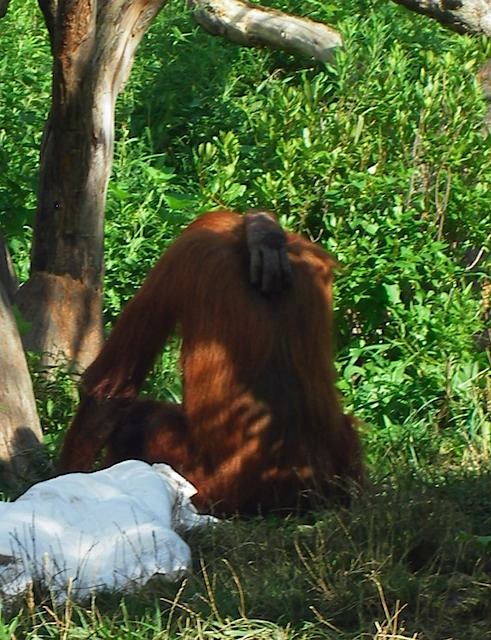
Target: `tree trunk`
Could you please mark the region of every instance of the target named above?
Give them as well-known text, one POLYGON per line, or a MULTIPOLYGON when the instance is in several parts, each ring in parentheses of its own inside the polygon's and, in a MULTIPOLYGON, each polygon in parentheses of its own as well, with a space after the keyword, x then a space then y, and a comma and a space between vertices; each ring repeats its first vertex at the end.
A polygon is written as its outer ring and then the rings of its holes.
POLYGON ((342 45, 341 37, 337 31, 324 24, 251 3, 246 0, 189 0, 188 4, 193 10, 193 16, 204 29, 213 35, 219 35, 238 44, 246 46, 265 46, 281 49, 297 55, 306 55, 322 61, 333 61, 335 50, 342 45))
POLYGON ((15 292, 16 281, 10 263, 9 256, 1 234, 0 237, 0 381, 0 480, 10 484, 30 475, 32 471, 32 451, 41 452, 42 435, 30 375, 10 303, 11 298, 15 292))
POLYGON ((114 116, 115 101, 131 70, 136 49, 149 24, 164 4, 164 0, 101 0, 97 3, 86 0, 39 0, 49 32, 53 57, 53 92, 51 109, 45 128, 41 152, 40 182, 33 238, 30 279, 20 288, 16 301, 24 319, 30 322, 32 328, 24 337, 24 346, 44 354, 44 364, 54 364, 60 358, 84 369, 100 350, 102 339, 103 226, 107 187, 112 165, 114 116))

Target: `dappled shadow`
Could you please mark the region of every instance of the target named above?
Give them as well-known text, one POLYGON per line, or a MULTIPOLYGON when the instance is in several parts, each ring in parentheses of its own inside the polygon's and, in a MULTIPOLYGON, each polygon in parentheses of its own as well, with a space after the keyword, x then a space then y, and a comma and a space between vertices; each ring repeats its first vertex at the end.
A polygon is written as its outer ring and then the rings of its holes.
POLYGON ((11 458, 7 460, 0 458, 0 489, 13 499, 34 483, 47 478, 53 473, 53 466, 46 450, 33 431, 27 427, 19 427, 15 431, 12 441, 9 445, 11 454, 11 458))
POLYGON ((400 470, 391 478, 375 479, 370 490, 356 498, 349 509, 321 510, 304 518, 279 519, 272 516, 247 522, 237 521, 206 536, 190 536, 193 553, 200 556, 207 575, 199 573, 192 578, 181 600, 206 617, 211 612, 203 590, 207 580, 213 582, 215 603, 220 615, 234 617, 240 612, 242 592, 247 603, 246 616, 274 621, 285 620, 295 628, 325 620, 342 634, 364 633, 373 638, 374 621, 383 622, 396 606, 401 606, 400 622, 410 638, 416 631, 428 640, 438 640, 448 637, 478 640, 490 638, 491 604, 491 550, 479 536, 491 535, 491 471, 490 467, 479 472, 455 470, 435 474, 436 478, 422 478, 400 470), (195 592, 203 593, 203 600, 197 604, 186 599, 195 592), (233 574, 223 566, 233 567, 233 574))

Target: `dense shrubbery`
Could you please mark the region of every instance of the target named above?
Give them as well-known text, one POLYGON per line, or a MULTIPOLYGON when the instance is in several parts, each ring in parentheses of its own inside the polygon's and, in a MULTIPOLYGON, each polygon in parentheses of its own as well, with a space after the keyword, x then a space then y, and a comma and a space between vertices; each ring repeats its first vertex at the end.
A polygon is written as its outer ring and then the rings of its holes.
MULTIPOLYGON (((480 453, 486 449, 490 423, 485 411, 488 354, 477 349, 475 338, 484 328, 478 282, 490 263, 472 271, 466 270, 466 250, 489 244, 491 143, 482 131, 485 108, 475 76, 487 52, 477 42, 445 32, 430 22, 386 3, 352 2, 341 9, 300 3, 296 11, 336 24, 346 41, 332 67, 274 52, 242 49, 201 32, 181 10, 172 5, 164 9, 142 45, 130 82, 118 103, 115 162, 108 200, 106 255, 106 318, 110 323, 163 249, 181 227, 201 211, 217 206, 242 209, 259 205, 275 209, 284 224, 318 240, 337 256, 341 264, 336 294, 340 387, 350 407, 366 422, 370 458, 377 457, 377 449, 412 448, 411 460, 416 461, 416 439, 431 458, 442 448, 441 427, 453 443, 444 447, 461 456, 470 440, 480 453)), ((27 272, 29 225, 32 219, 38 147, 49 100, 49 57, 39 16, 17 7, 19 18, 0 41, 1 46, 17 55, 3 58, 0 103, 3 120, 0 152, 6 166, 0 181, 1 219, 23 277, 27 272), (22 30, 22 19, 33 26, 22 30)), ((166 382, 159 378, 156 385, 165 394, 166 382)))
MULTIPOLYGON (((491 144, 483 132, 484 104, 475 78, 485 53, 476 42, 450 35, 429 22, 387 4, 354 3, 336 18, 346 44, 332 67, 275 53, 244 50, 202 33, 169 7, 149 34, 120 107, 118 157, 109 203, 108 242, 108 311, 115 312, 140 279, 142 260, 150 264, 178 227, 202 210, 219 205, 241 209, 256 205, 272 207, 286 225, 322 242, 341 261, 336 300, 341 388, 351 406, 369 425, 367 439, 376 449, 412 449, 411 460, 417 460, 415 441, 422 439, 424 458, 433 458, 442 446, 441 433, 434 439, 435 430, 443 428, 461 455, 470 438, 479 451, 485 450, 490 418, 485 416, 487 355, 476 348, 475 337, 482 329, 482 310, 478 285, 483 270, 466 271, 465 250, 489 242, 491 144)), ((334 16, 316 5, 315 17, 329 21, 334 16)), ((306 4, 297 10, 307 14, 312 5, 306 4)))

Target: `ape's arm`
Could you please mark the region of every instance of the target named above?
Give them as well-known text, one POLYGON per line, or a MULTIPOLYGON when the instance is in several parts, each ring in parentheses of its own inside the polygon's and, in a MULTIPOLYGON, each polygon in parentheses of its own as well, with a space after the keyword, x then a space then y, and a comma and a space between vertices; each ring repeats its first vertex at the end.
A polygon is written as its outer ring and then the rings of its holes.
POLYGON ((252 211, 241 217, 230 212, 222 211, 200 216, 167 250, 150 272, 142 286, 120 315, 107 342, 99 355, 82 376, 82 391, 100 400, 115 399, 132 399, 137 395, 155 359, 184 312, 201 313, 201 309, 196 310, 192 294, 206 269, 206 264, 195 265, 196 255, 195 246, 214 246, 217 238, 221 238, 224 244, 237 244, 244 251, 246 241, 250 257, 250 283, 267 293, 279 290, 290 283, 291 267, 286 251, 286 236, 273 215, 262 211, 252 211))
POLYGON ((134 399, 154 361, 175 325, 178 312, 175 293, 176 287, 176 276, 172 272, 172 247, 155 266, 136 295, 127 305, 119 317, 108 340, 99 355, 83 374, 80 385, 80 403, 74 419, 67 432, 60 457, 59 472, 88 471, 95 461, 98 454, 105 445, 115 425, 120 412, 128 401, 134 399))
POLYGON ((183 286, 179 271, 180 264, 176 245, 172 245, 152 269, 141 287, 120 314, 105 345, 99 355, 83 374, 81 381, 81 388, 83 392, 100 400, 117 399, 133 399, 138 393, 155 360, 175 326, 179 315, 179 302, 178 289, 183 286))

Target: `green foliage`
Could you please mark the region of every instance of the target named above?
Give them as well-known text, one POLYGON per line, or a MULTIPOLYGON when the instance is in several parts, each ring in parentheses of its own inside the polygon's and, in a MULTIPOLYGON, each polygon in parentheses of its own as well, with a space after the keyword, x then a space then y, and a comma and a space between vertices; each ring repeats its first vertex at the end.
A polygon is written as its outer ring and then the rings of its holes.
MULTIPOLYGON (((165 164, 165 154, 149 155, 147 141, 131 138, 127 129, 122 127, 120 131, 121 135, 116 148, 113 178, 109 186, 105 257, 107 274, 105 292, 105 311, 107 320, 114 320, 122 306, 140 285, 145 273, 189 218, 179 211, 175 214, 168 202, 173 202, 172 198, 178 200, 179 196, 173 196, 172 191, 175 175, 174 170, 165 164)), ((179 203, 185 208, 182 198, 179 203)))
POLYGON ((247 521, 236 519, 188 535, 195 560, 194 571, 180 583, 171 585, 156 576, 138 595, 122 599, 120 594, 107 594, 82 605, 55 606, 47 596, 29 597, 21 613, 4 626, 24 638, 101 638, 176 639, 255 638, 358 640, 370 638, 374 640, 440 640, 447 637, 480 640, 488 634, 491 603, 489 596, 489 540, 475 535, 481 526, 491 530, 490 475, 458 472, 427 482, 408 477, 387 480, 373 486, 372 491, 344 510, 320 510, 307 519, 258 518, 247 521))
POLYGON ((475 76, 487 52, 476 42, 447 33, 429 21, 384 3, 354 2, 343 8, 299 3, 294 10, 336 24, 346 42, 333 65, 315 64, 276 52, 246 50, 202 34, 174 7, 166 8, 143 44, 130 84, 120 103, 118 149, 130 150, 124 159, 118 150, 114 188, 140 198, 139 204, 130 197, 131 217, 110 197, 108 237, 108 286, 115 313, 129 283, 137 287, 143 263, 149 267, 177 228, 198 212, 217 205, 240 209, 263 205, 277 211, 283 224, 319 239, 341 262, 335 295, 340 386, 349 407, 367 423, 368 458, 377 464, 398 447, 407 451, 409 462, 419 468, 437 455, 462 460, 468 453, 469 440, 483 454, 489 446, 489 416, 486 412, 489 357, 477 348, 475 337, 484 330, 479 284, 490 264, 467 270, 464 256, 471 247, 489 246, 491 139, 482 132, 485 107, 475 76), (417 456, 414 441, 423 444, 417 456), (124 241, 114 242, 113 231, 124 241))
POLYGON ((66 428, 74 413, 78 402, 78 393, 74 384, 74 378, 65 365, 60 365, 48 371, 40 364, 40 358, 38 354, 28 353, 28 363, 35 391, 37 408, 44 434, 44 441, 48 454, 54 458, 60 449, 66 428))
POLYGON ((23 276, 27 275, 30 232, 25 226, 32 224, 37 184, 38 159, 44 121, 49 109, 51 85, 51 58, 43 20, 37 4, 31 0, 25 3, 12 3, 6 17, 2 19, 0 41, 0 136, 0 227, 9 239, 11 247, 18 258, 18 267, 23 276))

